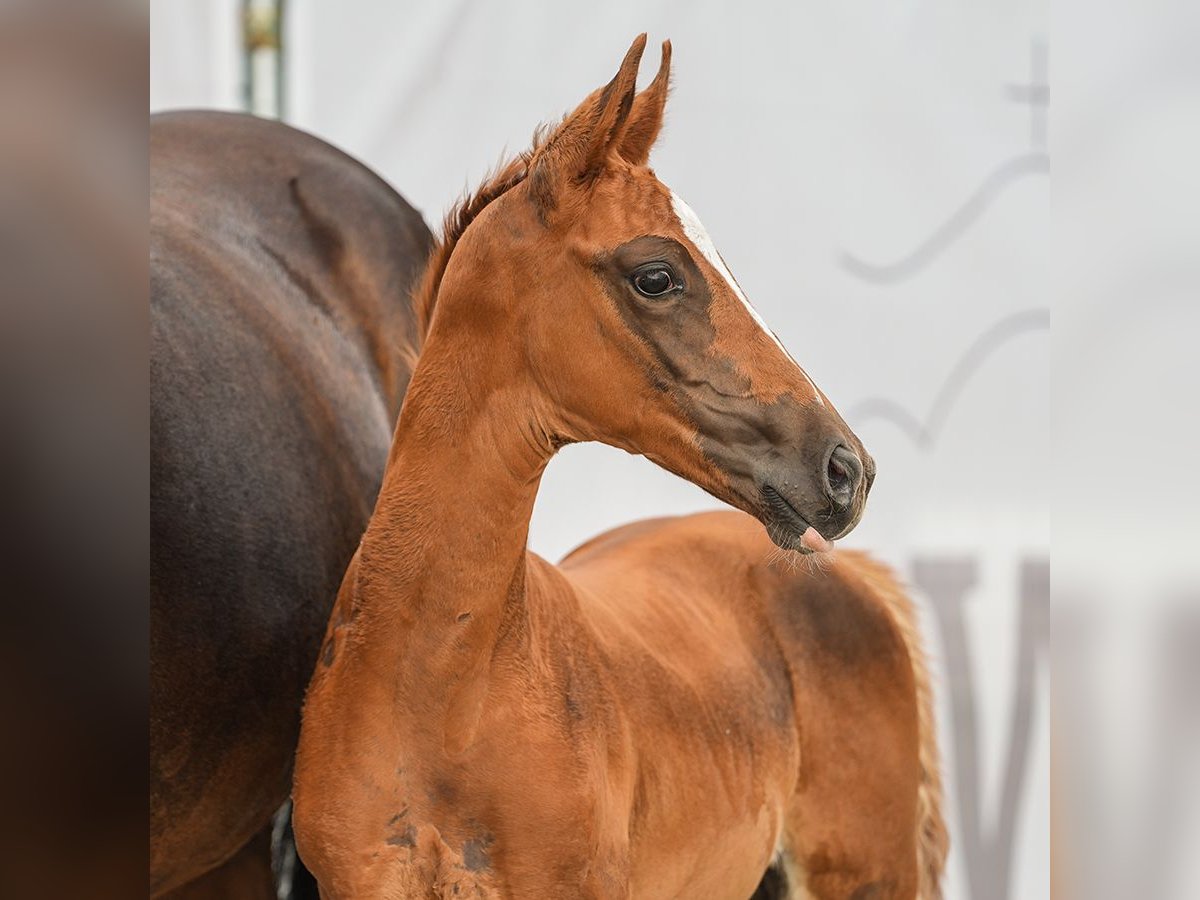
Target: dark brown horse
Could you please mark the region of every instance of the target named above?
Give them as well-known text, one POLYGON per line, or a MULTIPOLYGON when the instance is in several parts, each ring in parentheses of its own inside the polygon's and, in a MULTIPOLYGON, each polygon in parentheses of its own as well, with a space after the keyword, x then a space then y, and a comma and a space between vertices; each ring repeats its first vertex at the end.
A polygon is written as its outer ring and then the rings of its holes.
POLYGON ((178 113, 153 117, 150 125, 152 526, 150 890, 156 896, 184 887, 187 896, 272 896, 265 830, 288 793, 301 701, 339 583, 375 501, 397 413, 410 376, 414 327, 408 288, 430 252, 431 236, 419 214, 373 173, 323 142, 285 126, 241 116, 212 113, 178 113))

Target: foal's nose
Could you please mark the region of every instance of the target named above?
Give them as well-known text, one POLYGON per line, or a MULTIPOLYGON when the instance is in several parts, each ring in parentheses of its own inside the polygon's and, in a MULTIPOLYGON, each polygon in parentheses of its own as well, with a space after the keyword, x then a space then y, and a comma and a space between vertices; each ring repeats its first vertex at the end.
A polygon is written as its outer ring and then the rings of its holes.
POLYGON ((847 510, 851 505, 862 481, 864 468, 862 462, 856 454, 844 445, 838 444, 830 451, 824 470, 824 489, 834 508, 840 512, 847 510))

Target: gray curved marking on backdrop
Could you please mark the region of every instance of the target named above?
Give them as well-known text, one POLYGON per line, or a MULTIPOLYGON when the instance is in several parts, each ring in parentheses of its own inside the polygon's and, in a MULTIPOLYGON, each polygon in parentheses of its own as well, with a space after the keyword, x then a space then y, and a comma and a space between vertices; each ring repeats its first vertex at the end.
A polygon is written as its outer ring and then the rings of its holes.
POLYGON ((1006 186, 1028 175, 1048 174, 1050 169, 1049 155, 1041 152, 1032 152, 1008 160, 996 169, 970 197, 923 241, 907 254, 894 262, 881 264, 865 261, 847 251, 840 252, 839 264, 851 274, 866 281, 881 284, 895 283, 912 276, 925 267, 960 237, 977 221, 1006 186))
POLYGON ((857 427, 867 420, 882 419, 891 422, 908 435, 916 446, 924 450, 931 449, 936 442, 954 405, 972 377, 992 355, 1009 342, 1025 334, 1050 330, 1050 311, 1046 309, 1030 309, 1013 314, 995 323, 982 333, 961 356, 945 380, 928 413, 923 420, 898 402, 882 397, 872 397, 861 401, 849 409, 846 418, 857 427))

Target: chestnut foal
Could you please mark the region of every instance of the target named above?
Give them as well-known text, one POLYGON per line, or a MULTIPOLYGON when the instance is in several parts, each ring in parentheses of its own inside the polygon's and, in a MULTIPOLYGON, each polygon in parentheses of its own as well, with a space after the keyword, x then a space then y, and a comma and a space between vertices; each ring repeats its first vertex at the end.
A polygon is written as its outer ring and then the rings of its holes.
POLYGON ((635 40, 616 77, 452 213, 415 299, 426 335, 398 424, 377 506, 341 589, 306 702, 294 781, 297 846, 327 897, 726 898, 777 896, 904 898, 935 896, 946 847, 928 683, 908 601, 887 572, 861 554, 831 552, 830 542, 857 524, 873 477, 873 463, 847 425, 752 310, 694 214, 645 164, 662 122, 671 50, 646 91, 634 93, 644 35, 635 40), (598 537, 555 566, 526 551, 528 526, 542 472, 558 447, 591 439, 639 453, 750 514, 722 512, 638 523, 598 537), (820 565, 773 565, 783 550, 819 554, 820 565))

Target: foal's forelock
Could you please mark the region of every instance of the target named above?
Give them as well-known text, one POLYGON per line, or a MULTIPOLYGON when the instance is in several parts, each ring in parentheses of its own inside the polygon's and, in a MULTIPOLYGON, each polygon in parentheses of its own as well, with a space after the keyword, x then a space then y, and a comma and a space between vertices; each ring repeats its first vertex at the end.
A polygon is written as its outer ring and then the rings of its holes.
POLYGON ((817 406, 825 406, 821 393, 749 301, 723 260, 698 216, 686 202, 672 190, 668 189, 670 193, 672 208, 686 237, 723 280, 733 294, 745 308, 759 329, 766 334, 798 371, 812 390, 812 399, 817 406))

